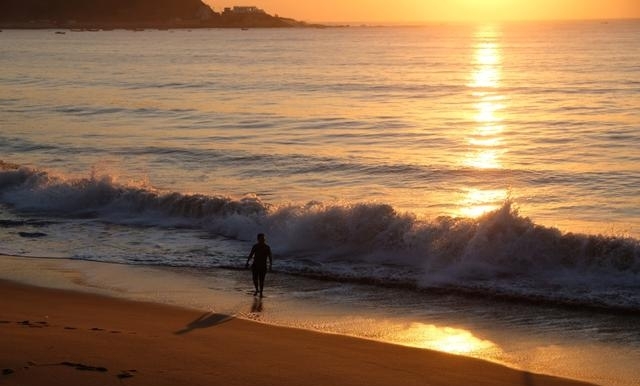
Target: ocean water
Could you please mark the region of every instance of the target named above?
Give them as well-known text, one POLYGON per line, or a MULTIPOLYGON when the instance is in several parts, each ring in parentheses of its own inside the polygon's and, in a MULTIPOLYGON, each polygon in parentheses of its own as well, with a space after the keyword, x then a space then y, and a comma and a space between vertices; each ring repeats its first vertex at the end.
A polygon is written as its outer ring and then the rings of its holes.
MULTIPOLYGON (((257 232, 265 232, 276 256, 272 284, 278 302, 297 301, 316 305, 295 316, 293 325, 417 345, 445 319, 474 331, 489 331, 492 325, 510 326, 517 342, 505 354, 478 355, 521 367, 613 385, 636 385, 640 377, 631 364, 640 359, 640 56, 640 21, 589 22, 482 25, 446 25, 275 30, 206 30, 66 32, 4 30, 0 40, 0 253, 70 259, 177 270, 183 275, 242 281, 244 259, 257 232), (325 306, 358 314, 358 322, 317 322, 325 306), (568 374, 550 365, 556 358, 579 358, 568 374), (618 364, 596 360, 615 352, 621 358, 618 364), (384 325, 393 315, 405 315, 401 322, 384 325), (399 325, 405 326, 403 334, 385 333, 399 325)), ((266 320, 286 324, 288 311, 266 320)))

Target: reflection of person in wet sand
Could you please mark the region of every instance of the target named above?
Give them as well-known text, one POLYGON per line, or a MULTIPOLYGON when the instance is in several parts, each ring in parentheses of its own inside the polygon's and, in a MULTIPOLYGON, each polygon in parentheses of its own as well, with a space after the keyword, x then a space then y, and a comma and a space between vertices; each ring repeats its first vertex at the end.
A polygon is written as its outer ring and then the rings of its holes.
POLYGON ((251 312, 254 313, 261 313, 263 310, 262 299, 260 298, 255 298, 254 296, 254 300, 251 308, 251 312))
POLYGON ((258 243, 254 244, 248 257, 245 267, 248 268, 250 260, 253 258, 253 264, 251 265, 253 278, 253 282, 255 287, 254 297, 259 293, 262 298, 265 277, 266 275, 267 269, 271 270, 272 262, 272 256, 270 247, 265 242, 265 237, 263 233, 257 235, 258 243))

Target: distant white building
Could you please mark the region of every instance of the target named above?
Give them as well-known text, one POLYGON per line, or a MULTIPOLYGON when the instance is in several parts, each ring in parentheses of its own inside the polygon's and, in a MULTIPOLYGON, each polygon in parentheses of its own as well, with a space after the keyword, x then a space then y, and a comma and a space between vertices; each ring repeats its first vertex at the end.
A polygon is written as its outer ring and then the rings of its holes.
POLYGON ((249 13, 264 13, 264 10, 261 9, 255 6, 235 6, 232 8, 228 7, 224 8, 224 12, 227 13, 231 12, 234 13, 246 14, 249 13))

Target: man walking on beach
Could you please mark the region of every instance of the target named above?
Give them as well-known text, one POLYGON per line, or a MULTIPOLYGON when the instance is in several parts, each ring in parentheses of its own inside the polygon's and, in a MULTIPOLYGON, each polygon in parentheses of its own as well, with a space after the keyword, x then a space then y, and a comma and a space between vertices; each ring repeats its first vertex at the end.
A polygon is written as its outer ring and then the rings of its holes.
POLYGON ((265 236, 262 232, 257 235, 258 243, 254 244, 248 257, 245 268, 249 268, 249 262, 253 257, 253 264, 251 265, 252 271, 253 281, 255 288, 254 296, 258 295, 263 296, 263 292, 264 282, 267 270, 267 268, 271 271, 272 263, 272 255, 270 247, 265 242, 265 236), (267 260, 268 262, 268 268, 267 265, 267 260))

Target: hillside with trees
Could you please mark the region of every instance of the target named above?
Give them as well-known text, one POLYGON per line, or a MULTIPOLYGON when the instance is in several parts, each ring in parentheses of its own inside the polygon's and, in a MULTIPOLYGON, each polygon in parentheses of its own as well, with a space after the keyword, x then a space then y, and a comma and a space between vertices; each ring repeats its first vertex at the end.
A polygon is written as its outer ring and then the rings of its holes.
POLYGON ((0 0, 0 25, 4 28, 174 28, 187 27, 191 28, 204 27, 284 27, 305 26, 307 24, 293 20, 270 15, 258 9, 247 12, 228 9, 224 12, 215 12, 206 4, 199 0, 0 0))

